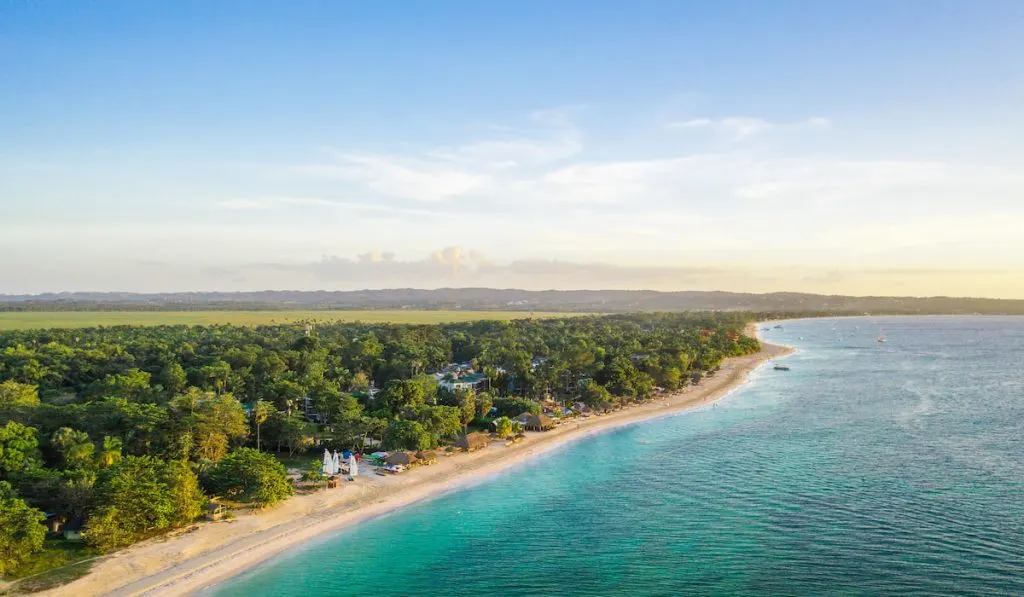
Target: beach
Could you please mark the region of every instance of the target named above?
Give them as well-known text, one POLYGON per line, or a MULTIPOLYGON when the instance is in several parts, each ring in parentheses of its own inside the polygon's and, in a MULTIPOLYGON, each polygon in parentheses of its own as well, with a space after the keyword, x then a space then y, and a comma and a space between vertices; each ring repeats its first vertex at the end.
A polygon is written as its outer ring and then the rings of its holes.
POLYGON ((371 473, 333 489, 294 497, 271 509, 256 514, 242 513, 234 520, 201 524, 197 527, 137 544, 100 561, 87 576, 42 594, 87 596, 100 595, 187 595, 220 582, 285 551, 306 544, 332 532, 419 501, 485 480, 490 476, 583 437, 614 428, 705 406, 719 399, 743 383, 752 371, 768 360, 790 353, 790 348, 763 342, 760 353, 728 359, 717 373, 697 386, 604 415, 568 421, 547 432, 530 432, 522 442, 509 446, 499 440, 476 452, 441 456, 435 465, 415 468, 399 476, 378 477, 371 473))

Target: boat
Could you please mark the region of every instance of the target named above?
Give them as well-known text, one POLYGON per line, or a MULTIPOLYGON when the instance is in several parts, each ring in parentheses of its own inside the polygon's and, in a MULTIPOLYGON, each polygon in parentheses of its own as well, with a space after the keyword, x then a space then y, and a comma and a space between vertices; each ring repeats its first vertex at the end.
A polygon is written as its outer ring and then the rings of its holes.
POLYGON ((880 343, 886 343, 887 340, 886 339, 884 335, 879 335, 877 338, 877 342, 880 343))
POLYGON ((775 369, 773 370, 784 371, 789 371, 790 367, 783 365, 776 364, 773 368, 775 369))
POLYGON ((783 329, 783 326, 781 325, 777 325, 773 327, 776 329, 783 329))

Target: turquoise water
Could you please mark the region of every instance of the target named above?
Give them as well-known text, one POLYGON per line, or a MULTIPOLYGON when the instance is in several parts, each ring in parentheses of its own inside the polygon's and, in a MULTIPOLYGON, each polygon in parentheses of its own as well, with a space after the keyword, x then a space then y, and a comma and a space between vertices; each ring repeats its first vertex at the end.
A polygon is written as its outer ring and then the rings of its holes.
POLYGON ((786 360, 792 371, 759 370, 748 384, 714 408, 648 422, 585 439, 480 484, 345 531, 271 561, 213 590, 216 596, 405 595, 820 595, 1024 595, 1024 318, 859 318, 791 322, 765 336, 801 349, 786 360), (888 336, 886 345, 875 342, 879 332, 888 336))

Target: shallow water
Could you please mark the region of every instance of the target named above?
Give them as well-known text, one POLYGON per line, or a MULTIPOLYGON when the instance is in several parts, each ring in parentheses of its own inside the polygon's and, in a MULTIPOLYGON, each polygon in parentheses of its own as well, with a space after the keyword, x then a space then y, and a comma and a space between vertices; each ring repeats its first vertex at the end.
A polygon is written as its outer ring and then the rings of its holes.
POLYGON ((211 591, 219 597, 342 595, 722 595, 893 595, 1024 595, 1024 318, 931 318, 868 318, 797 321, 765 333, 765 338, 797 346, 799 353, 785 359, 792 371, 758 370, 750 383, 713 408, 647 422, 581 440, 481 484, 355 527, 283 555, 211 591), (875 342, 879 332, 888 336, 885 345, 875 342))

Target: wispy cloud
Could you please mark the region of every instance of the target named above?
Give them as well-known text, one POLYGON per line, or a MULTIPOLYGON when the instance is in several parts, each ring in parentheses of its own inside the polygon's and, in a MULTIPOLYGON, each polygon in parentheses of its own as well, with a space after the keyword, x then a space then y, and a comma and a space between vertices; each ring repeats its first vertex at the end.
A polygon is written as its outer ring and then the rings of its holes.
POLYGON ((784 129, 824 129, 830 127, 830 122, 827 118, 816 116, 801 121, 784 123, 772 122, 761 118, 738 116, 731 116, 717 119, 701 118, 679 121, 669 123, 668 128, 682 131, 709 130, 722 135, 732 141, 738 141, 770 131, 784 129))
POLYGON ((770 269, 720 264, 666 265, 634 265, 592 261, 575 261, 555 258, 521 259, 504 262, 491 261, 480 252, 450 245, 421 258, 402 259, 389 252, 368 252, 352 258, 333 255, 325 256, 318 261, 291 263, 257 263, 239 266, 232 274, 240 278, 259 279, 268 272, 292 276, 319 287, 338 289, 413 287, 420 288, 465 287, 494 287, 538 290, 551 289, 615 289, 776 291, 785 289, 814 292, 858 293, 857 288, 885 289, 899 279, 904 294, 935 295, 954 277, 966 278, 976 283, 999 284, 1020 276, 1019 270, 992 268, 981 270, 935 267, 850 268, 791 266, 770 269))
POLYGON ((267 197, 232 199, 215 202, 213 206, 219 209, 237 211, 262 211, 292 207, 307 208, 328 208, 342 210, 351 210, 415 215, 431 213, 427 210, 382 203, 335 200, 315 197, 296 197, 283 196, 279 197, 267 197))
POLYGON ((217 202, 215 206, 220 209, 241 211, 262 210, 270 209, 274 207, 274 203, 266 200, 258 199, 231 199, 217 202))
POLYGON ((506 129, 491 127, 495 137, 457 145, 429 148, 418 154, 377 154, 354 152, 337 152, 331 162, 298 166, 294 171, 308 177, 332 179, 362 184, 368 189, 385 196, 429 202, 445 201, 457 197, 490 192, 508 170, 543 167, 577 155, 583 148, 579 132, 570 118, 580 107, 534 111, 527 117, 532 126, 506 129))
POLYGON ((630 266, 596 262, 581 263, 555 259, 529 259, 500 263, 489 260, 481 252, 450 245, 421 259, 401 260, 394 253, 370 252, 351 258, 332 255, 315 262, 249 264, 238 268, 237 275, 251 275, 262 270, 308 275, 331 286, 340 282, 352 288, 378 288, 404 286, 431 288, 450 286, 482 286, 542 289, 555 288, 640 288, 712 285, 716 279, 738 274, 738 270, 718 267, 684 266, 630 266))

